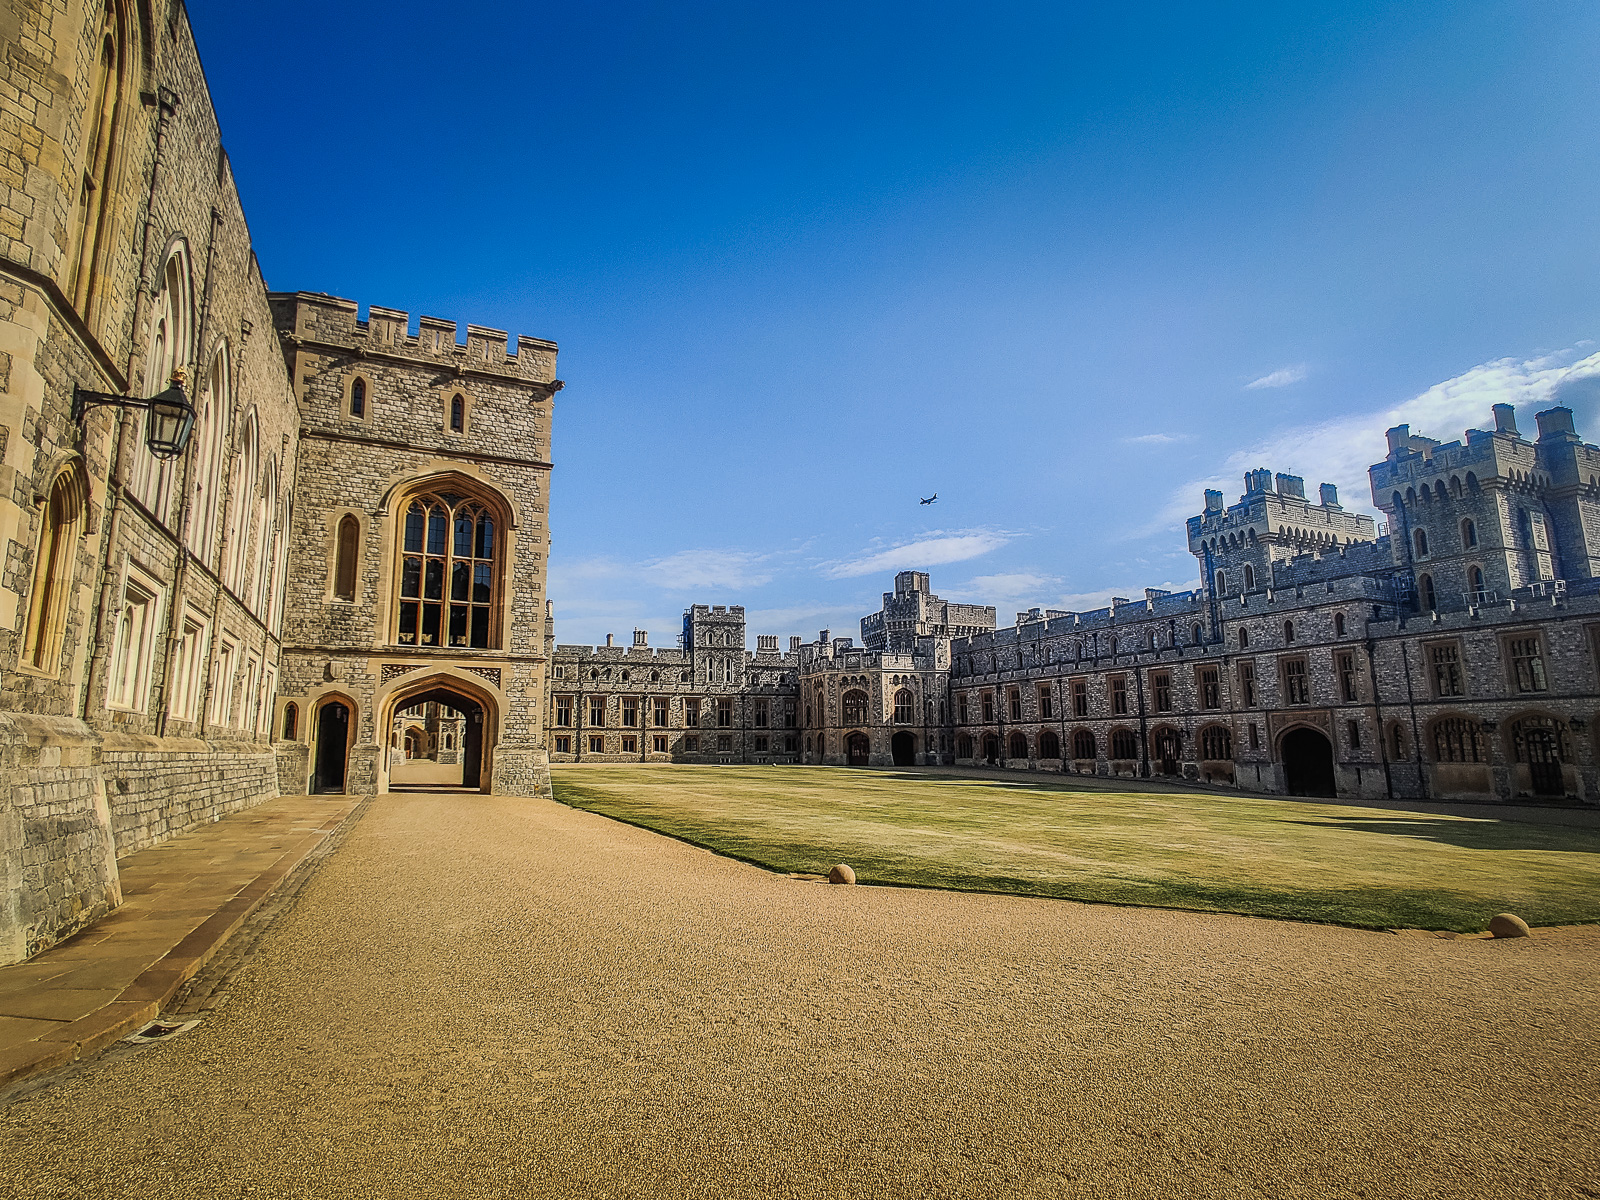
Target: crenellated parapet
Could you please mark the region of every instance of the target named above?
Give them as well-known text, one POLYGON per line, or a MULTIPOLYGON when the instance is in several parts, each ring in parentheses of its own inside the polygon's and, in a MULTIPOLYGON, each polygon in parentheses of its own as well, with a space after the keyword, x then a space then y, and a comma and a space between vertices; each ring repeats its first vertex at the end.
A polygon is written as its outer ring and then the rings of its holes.
POLYGON ((441 364, 460 371, 482 371, 560 387, 554 373, 558 347, 553 341, 522 335, 512 341, 508 332, 468 323, 464 341, 459 339, 457 322, 422 315, 418 320, 418 332, 410 333, 410 313, 371 304, 366 321, 360 320, 357 301, 320 293, 273 293, 272 304, 280 314, 280 327, 286 340, 295 340, 303 344, 392 356, 441 364))

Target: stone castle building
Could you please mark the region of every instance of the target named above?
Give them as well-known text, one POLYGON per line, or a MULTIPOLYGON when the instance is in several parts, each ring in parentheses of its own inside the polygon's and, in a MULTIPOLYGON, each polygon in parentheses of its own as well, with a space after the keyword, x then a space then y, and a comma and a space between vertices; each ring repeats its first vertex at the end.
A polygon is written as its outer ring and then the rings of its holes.
POLYGON ((1152 589, 1092 611, 1030 610, 999 630, 993 609, 940 601, 923 572, 901 572, 879 611, 861 619, 862 645, 827 632, 778 656, 776 637, 761 637, 755 656, 744 652, 741 609, 690 609, 683 644, 673 651, 603 649, 552 647, 554 697, 547 710, 556 758, 888 765, 975 765, 1126 777, 1158 777, 1300 795, 1600 803, 1600 448, 1581 441, 1566 407, 1539 412, 1536 440, 1522 437, 1510 406, 1494 406, 1494 427, 1444 445, 1401 426, 1388 431, 1388 456, 1369 470, 1373 501, 1386 523, 1344 509, 1328 483, 1311 502, 1299 477, 1251 470, 1237 505, 1211 490, 1186 530, 1203 585, 1181 594, 1152 589), (759 685, 765 712, 794 710, 798 733, 777 738, 746 717, 759 685), (702 732, 708 705, 727 716, 714 746, 702 732), (705 615, 727 612, 721 632, 710 636, 705 615), (651 745, 631 733, 650 715, 651 745))
POLYGON ((459 724, 463 783, 525 794, 548 788, 541 738, 550 435, 556 346, 494 330, 423 318, 412 333, 405 313, 309 293, 270 293, 261 274, 183 5, 136 0, 53 6, 0 1, 0 570, 0 964, 19 960, 86 926, 121 902, 117 857, 287 790, 381 791, 404 751, 396 714, 436 705, 459 724), (158 456, 164 429, 141 404, 178 381, 196 413, 191 439, 178 456, 158 456))

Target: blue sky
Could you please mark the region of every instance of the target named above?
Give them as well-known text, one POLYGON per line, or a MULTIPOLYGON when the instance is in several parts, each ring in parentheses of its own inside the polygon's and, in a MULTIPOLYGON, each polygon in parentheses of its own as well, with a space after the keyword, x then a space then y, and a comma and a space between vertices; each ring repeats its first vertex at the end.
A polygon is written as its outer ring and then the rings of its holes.
POLYGON ((550 584, 561 642, 593 642, 640 626, 670 645, 688 603, 744 603, 753 635, 854 631, 899 568, 925 567, 943 596, 998 605, 1002 623, 1028 606, 1087 607, 1147 586, 1191 586, 1198 573, 1180 532, 1208 484, 1237 497, 1244 469, 1259 465, 1338 483, 1346 505, 1370 504, 1363 477, 1396 420, 1449 441, 1505 399, 1531 410, 1554 399, 1571 403, 1586 436, 1600 437, 1600 155, 1600 8, 1585 3, 1081 4, 486 4, 475 6, 191 2, 190 11, 263 268, 273 288, 302 288, 557 340, 566 388, 556 404, 550 584))

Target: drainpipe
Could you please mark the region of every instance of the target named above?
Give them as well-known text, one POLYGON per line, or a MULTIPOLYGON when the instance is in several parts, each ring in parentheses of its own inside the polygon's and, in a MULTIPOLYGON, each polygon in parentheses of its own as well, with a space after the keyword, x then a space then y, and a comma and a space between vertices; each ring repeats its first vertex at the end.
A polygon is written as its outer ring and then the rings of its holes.
POLYGON ((1413 751, 1417 765, 1419 782, 1422 786, 1423 798, 1427 798, 1428 784, 1423 767, 1421 747, 1409 660, 1408 648, 1402 639, 1400 646, 1406 686, 1408 713, 1413 736, 1413 751))
POLYGON ((1369 635, 1363 641, 1364 651, 1368 659, 1369 681, 1372 691, 1380 754, 1385 779, 1386 797, 1390 800, 1394 799, 1394 792, 1388 746, 1384 728, 1383 709, 1375 665, 1375 640, 1369 635))

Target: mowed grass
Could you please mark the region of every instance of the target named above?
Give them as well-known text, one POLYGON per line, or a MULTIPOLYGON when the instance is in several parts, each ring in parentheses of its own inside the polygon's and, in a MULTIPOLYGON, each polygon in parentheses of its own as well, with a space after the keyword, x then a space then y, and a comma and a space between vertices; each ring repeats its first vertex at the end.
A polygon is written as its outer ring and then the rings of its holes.
POLYGON ((564 803, 647 828, 780 872, 821 874, 840 861, 854 866, 860 882, 1023 894, 1088 901, 1227 912, 1366 927, 1482 931, 1496 912, 1513 911, 1535 926, 1600 921, 1600 831, 1245 796, 1109 790, 1034 782, 1022 777, 965 778, 821 767, 582 766, 552 767, 555 797, 564 803))

